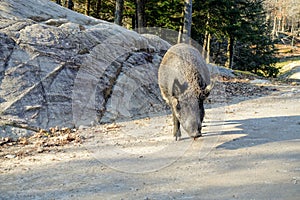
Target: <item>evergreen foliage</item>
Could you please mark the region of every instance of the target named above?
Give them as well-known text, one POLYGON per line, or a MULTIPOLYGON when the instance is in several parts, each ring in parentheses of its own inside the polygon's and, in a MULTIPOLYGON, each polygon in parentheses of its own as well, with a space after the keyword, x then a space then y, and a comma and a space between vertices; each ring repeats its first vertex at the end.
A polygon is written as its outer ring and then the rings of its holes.
MULTIPOLYGON (((210 55, 213 61, 217 64, 224 65, 231 68, 241 70, 250 71, 257 74, 274 77, 278 74, 278 70, 274 66, 277 60, 275 56, 276 52, 274 46, 274 42, 271 38, 271 29, 269 25, 263 5, 263 0, 193 0, 192 38, 201 44, 209 42, 208 46, 210 55)), ((148 27, 157 27, 166 28, 178 31, 183 24, 183 18, 184 0, 171 0, 167 1, 153 0, 145 0, 141 1, 131 0, 124 0, 123 26, 132 30, 138 26, 137 15, 137 3, 143 3, 139 7, 144 9, 143 14, 143 24, 148 27)), ((107 21, 114 22, 116 0, 89 0, 90 4, 90 15, 107 21)), ((85 14, 87 0, 73 0, 75 5, 74 10, 85 14)), ((61 0, 63 5, 65 0, 61 0)))
POLYGON ((274 77, 278 74, 279 70, 273 66, 277 61, 275 56, 276 52, 274 45, 274 43, 271 39, 271 30, 269 25, 266 21, 265 13, 263 8, 263 4, 261 0, 251 0, 253 1, 246 0, 242 8, 240 8, 241 13, 240 14, 240 25, 239 29, 240 33, 237 37, 236 50, 234 58, 235 62, 233 68, 246 71, 250 71, 260 75, 264 75, 270 77, 274 77))

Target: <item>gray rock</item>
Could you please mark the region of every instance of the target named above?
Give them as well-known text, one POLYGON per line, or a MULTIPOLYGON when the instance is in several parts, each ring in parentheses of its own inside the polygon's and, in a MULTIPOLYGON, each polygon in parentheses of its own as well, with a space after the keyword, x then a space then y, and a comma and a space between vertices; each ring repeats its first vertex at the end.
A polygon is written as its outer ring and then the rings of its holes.
POLYGON ((160 59, 154 59, 152 55, 148 53, 133 53, 123 64, 123 69, 118 78, 118 80, 113 88, 111 97, 108 101, 106 106, 106 110, 105 114, 101 120, 103 122, 108 122, 122 120, 126 120, 141 117, 150 116, 166 110, 166 106, 161 98, 159 89, 157 85, 157 68, 161 61, 161 57, 157 55, 160 59))
POLYGON ((35 132, 22 128, 15 127, 11 126, 3 125, 1 126, 0 127, 0 137, 6 138, 7 137, 11 138, 15 140, 16 140, 20 137, 27 137, 33 134, 35 132))
POLYGON ((234 78, 235 76, 234 71, 230 69, 220 66, 219 66, 212 64, 208 64, 208 65, 210 72, 211 75, 217 77, 215 76, 220 76, 230 78, 234 78))
POLYGON ((149 46, 155 51, 160 51, 162 50, 167 51, 170 47, 171 45, 167 42, 163 40, 161 40, 161 38, 155 35, 151 34, 143 34, 141 35, 148 39, 149 42, 149 46))
POLYGON ((63 24, 70 22, 68 20, 63 18, 64 19, 50 19, 45 22, 45 24, 54 26, 58 26, 57 27, 62 25, 63 24))
POLYGON ((80 14, 68 9, 59 6, 54 2, 46 0, 2 0, 0 3, 0 14, 1 18, 6 19, 4 18, 13 19, 30 19, 36 22, 44 22, 50 19, 66 19, 71 22, 83 25, 94 25, 100 23, 110 24, 102 20, 100 20, 80 14))
MULTIPOLYGON (((29 127, 33 130, 41 128, 46 129, 53 127, 74 127, 94 125, 100 123, 131 119, 165 111, 166 107, 160 96, 157 81, 157 72, 160 61, 169 44, 154 36, 143 36, 113 24, 82 15, 62 7, 50 1, 42 0, 37 1, 29 0, 5 0, 0 2, 0 97, 0 118, 13 119, 13 124, 5 124, 5 126, 12 126, 19 123, 24 127, 29 127)), ((9 130, 3 126, 0 136, 9 132, 20 135, 18 131, 9 130)))

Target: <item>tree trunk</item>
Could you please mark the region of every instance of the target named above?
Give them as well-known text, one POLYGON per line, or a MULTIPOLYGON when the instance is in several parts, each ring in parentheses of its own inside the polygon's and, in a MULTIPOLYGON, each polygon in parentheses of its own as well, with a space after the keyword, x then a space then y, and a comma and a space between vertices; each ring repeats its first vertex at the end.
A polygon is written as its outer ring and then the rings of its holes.
POLYGON ((56 0, 56 3, 60 5, 61 5, 61 0, 56 0))
POLYGON ((184 18, 183 35, 183 39, 182 37, 183 42, 188 43, 190 43, 191 32, 192 18, 192 0, 185 0, 184 5, 184 18))
POLYGON ((227 60, 225 64, 225 68, 226 67, 231 69, 233 64, 234 50, 234 38, 230 36, 228 40, 227 51, 227 60))
POLYGON ((85 15, 89 16, 90 14, 90 4, 91 0, 86 0, 85 5, 85 15))
POLYGON ((123 11, 124 5, 124 0, 116 0, 116 5, 115 18, 114 23, 118 24, 118 25, 122 26, 123 11))
POLYGON ((294 18, 292 18, 291 29, 292 38, 291 42, 291 46, 294 47, 294 18))
POLYGON ((74 6, 74 4, 72 0, 68 0, 68 1, 67 5, 68 9, 73 10, 74 6))
POLYGON ((273 26, 272 35, 272 39, 274 40, 276 36, 276 30, 277 18, 278 17, 274 16, 273 26))
POLYGON ((284 17, 282 17, 281 30, 283 33, 285 30, 285 26, 286 18, 284 17))
POLYGON ((180 25, 179 30, 177 42, 178 44, 182 42, 182 35, 183 27, 184 26, 180 25))
POLYGON ((205 58, 206 60, 207 56, 207 51, 209 47, 207 47, 211 44, 208 44, 208 43, 210 39, 209 36, 210 38, 210 34, 207 29, 208 29, 209 25, 209 22, 210 16, 208 11, 207 16, 207 20, 205 26, 206 31, 205 32, 203 45, 202 50, 202 54, 203 58, 205 58))
POLYGON ((136 18, 136 14, 134 15, 132 15, 132 29, 135 30, 136 28, 136 20, 137 22, 136 18))
POLYGON ((281 31, 282 19, 282 17, 278 19, 278 24, 277 29, 276 33, 277 32, 281 31))
POLYGON ((182 12, 180 20, 180 24, 179 29, 177 42, 178 44, 182 42, 183 28, 184 13, 184 10, 182 10, 182 12))
POLYGON ((97 18, 100 18, 101 4, 101 0, 97 0, 96 9, 96 14, 97 18))
POLYGON ((210 47, 211 35, 209 32, 207 40, 206 55, 206 63, 210 63, 210 47))
POLYGON ((145 25, 145 0, 136 0, 136 18, 137 22, 136 24, 136 28, 138 28, 138 32, 142 31, 141 30, 145 25))
POLYGON ((206 55, 207 48, 208 38, 208 36, 209 34, 207 30, 205 32, 203 44, 202 50, 202 54, 203 58, 206 58, 207 53, 206 55))

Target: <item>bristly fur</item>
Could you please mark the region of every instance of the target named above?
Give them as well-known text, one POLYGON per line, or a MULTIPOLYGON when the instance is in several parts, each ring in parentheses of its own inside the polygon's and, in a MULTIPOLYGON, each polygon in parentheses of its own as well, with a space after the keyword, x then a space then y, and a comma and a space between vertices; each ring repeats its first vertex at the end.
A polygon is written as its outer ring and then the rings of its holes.
POLYGON ((181 134, 180 127, 181 125, 191 137, 196 137, 201 136, 201 130, 204 113, 203 101, 209 94, 208 87, 210 84, 210 76, 209 71, 204 60, 201 56, 198 50, 190 45, 184 44, 178 44, 171 47, 164 56, 158 71, 158 81, 162 96, 172 110, 174 128, 173 133, 176 139, 180 138, 181 134))

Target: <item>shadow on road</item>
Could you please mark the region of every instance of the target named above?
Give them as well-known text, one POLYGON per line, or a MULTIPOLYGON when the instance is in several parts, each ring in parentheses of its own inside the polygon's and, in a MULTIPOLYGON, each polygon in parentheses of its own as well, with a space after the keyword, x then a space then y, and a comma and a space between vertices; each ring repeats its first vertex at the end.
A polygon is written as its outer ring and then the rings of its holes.
POLYGON ((275 142, 291 140, 296 140, 300 139, 300 115, 298 116, 284 116, 261 118, 255 118, 243 120, 225 121, 224 124, 226 126, 233 126, 236 128, 232 131, 226 131, 222 132, 222 135, 243 134, 247 135, 236 139, 229 141, 218 146, 217 148, 232 149, 237 149, 250 147, 268 143, 275 142))

